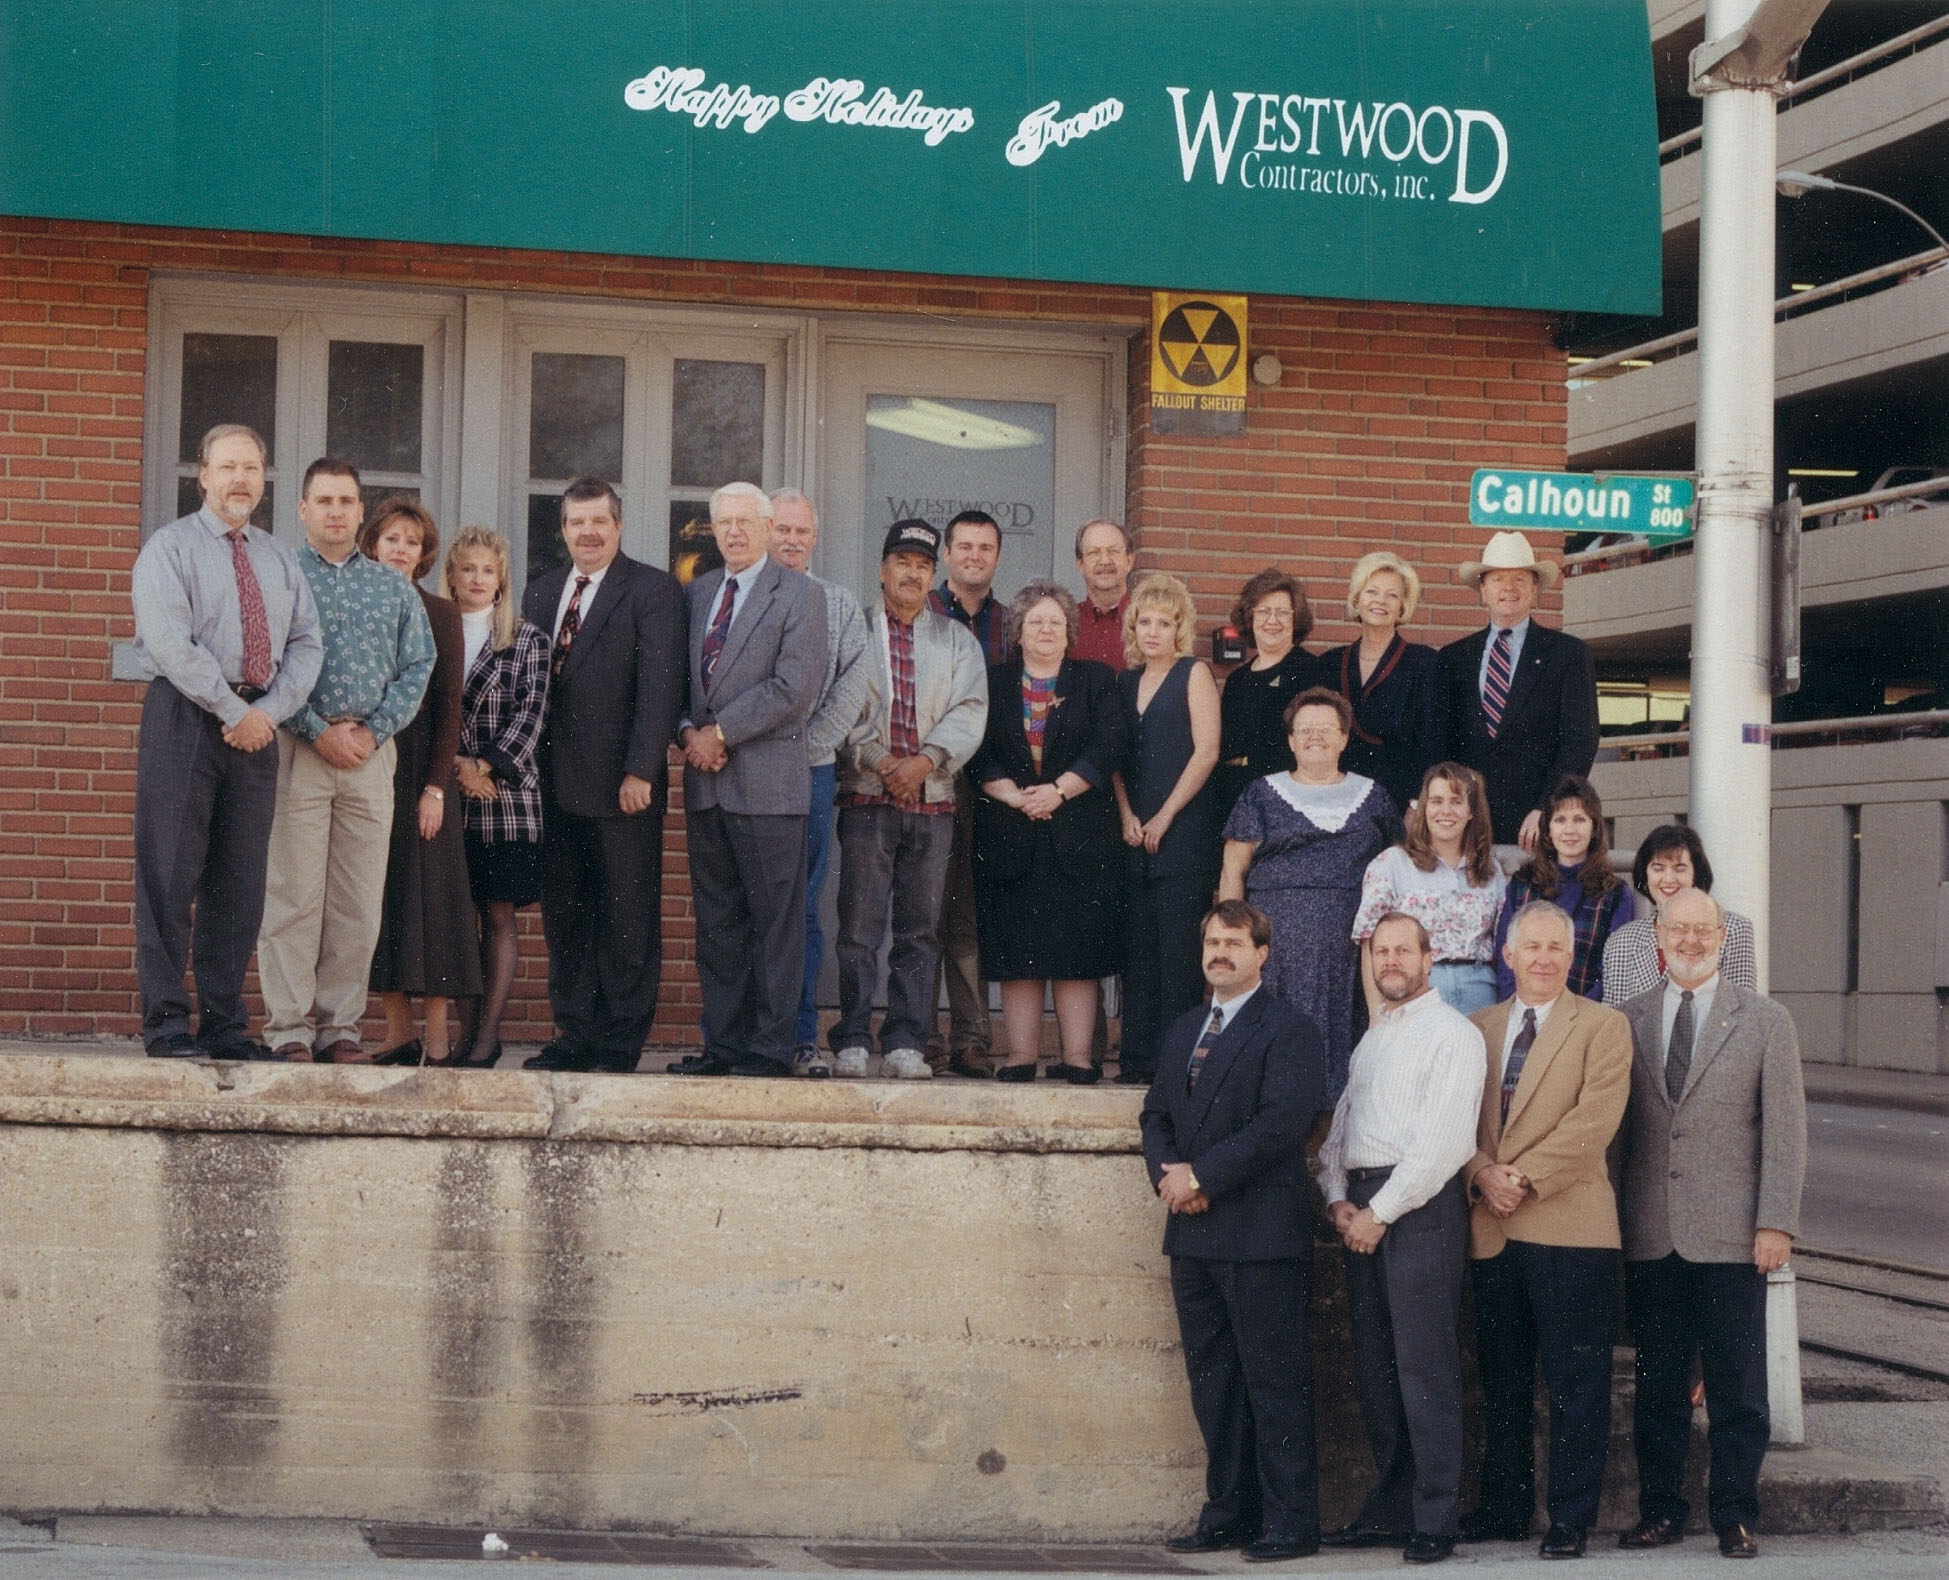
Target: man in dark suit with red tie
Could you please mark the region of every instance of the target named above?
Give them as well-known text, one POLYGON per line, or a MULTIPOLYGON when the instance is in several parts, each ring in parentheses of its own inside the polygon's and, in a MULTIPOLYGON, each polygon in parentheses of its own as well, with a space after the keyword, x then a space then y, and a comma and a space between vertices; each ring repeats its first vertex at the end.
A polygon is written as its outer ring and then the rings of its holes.
POLYGON ((1479 771, 1486 781, 1495 841, 1534 851, 1541 822, 1541 808, 1549 788, 1564 774, 1588 776, 1599 741, 1596 683, 1590 651, 1582 641, 1531 619, 1539 592, 1561 581, 1561 568, 1553 562, 1539 559, 1522 533, 1504 532, 1492 536, 1481 560, 1459 567, 1460 578, 1477 586, 1490 619, 1487 627, 1440 650, 1437 678, 1448 723, 1447 756, 1479 771))
POLYGON ((572 562, 529 582, 522 615, 552 637, 551 676, 541 759, 544 806, 542 915, 549 954, 549 994, 558 1037, 527 1063, 528 1069, 633 1071, 655 1015, 660 973, 660 903, 663 818, 667 800, 667 759, 684 695, 686 618, 682 593, 672 576, 621 553, 621 501, 609 482, 587 477, 569 484, 562 501, 562 529, 572 562))
POLYGON ((1207 1552, 1240 1546, 1247 1561, 1270 1562, 1309 1556, 1319 1548, 1319 1526, 1308 1312, 1313 1215, 1303 1148, 1323 1087, 1324 1051, 1318 1029, 1260 985, 1272 931, 1267 917, 1244 901, 1222 901, 1205 917, 1202 966, 1213 1001, 1181 1017, 1166 1035, 1140 1119, 1150 1181, 1170 1213, 1165 1238, 1194 1409, 1208 1453, 1207 1498, 1195 1530, 1166 1544, 1176 1552, 1207 1552))

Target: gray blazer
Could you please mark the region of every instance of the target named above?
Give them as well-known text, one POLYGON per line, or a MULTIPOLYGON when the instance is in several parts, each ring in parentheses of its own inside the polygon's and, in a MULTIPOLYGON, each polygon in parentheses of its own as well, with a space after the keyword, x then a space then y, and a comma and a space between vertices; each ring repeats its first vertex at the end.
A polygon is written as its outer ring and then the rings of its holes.
POLYGON ((685 808, 716 808, 743 815, 806 815, 811 801, 807 722, 827 680, 827 601, 821 588, 808 577, 769 558, 740 602, 708 687, 702 679, 702 649, 725 579, 721 567, 698 578, 688 586, 690 703, 687 719, 700 730, 714 723, 722 729, 730 756, 719 773, 703 773, 685 764, 685 808))
POLYGON ((1674 1251, 1691 1262, 1750 1263, 1756 1229, 1772 1229, 1797 1237, 1806 1152, 1806 1125, 1801 1063, 1793 1021, 1782 1005, 1720 977, 1707 1020, 1697 1028, 1693 1058, 1684 1093, 1675 1109, 1667 1096, 1662 1048, 1662 985, 1622 1005, 1633 1035, 1632 1086, 1621 1134, 1623 1249, 1627 1260, 1656 1260, 1674 1251))
MULTIPOLYGON (((923 802, 950 803, 954 800, 954 777, 982 743, 988 714, 987 669, 980 649, 968 628, 925 607, 914 621, 916 722, 923 751, 936 762, 922 789, 923 802)), ((868 617, 866 651, 861 667, 868 678, 864 711, 837 756, 839 794, 880 795, 885 790, 877 768, 890 752, 890 679, 887 668, 885 607, 877 602, 868 617)))

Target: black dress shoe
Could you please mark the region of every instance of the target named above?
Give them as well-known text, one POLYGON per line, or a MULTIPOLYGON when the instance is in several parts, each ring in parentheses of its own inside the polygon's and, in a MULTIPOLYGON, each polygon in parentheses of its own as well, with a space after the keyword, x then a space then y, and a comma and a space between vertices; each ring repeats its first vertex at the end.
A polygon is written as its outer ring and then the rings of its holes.
POLYGON ((178 1032, 146 1046, 145 1052, 148 1057, 167 1058, 202 1058, 204 1050, 195 1038, 186 1032, 178 1032))
POLYGON ((667 1065, 667 1073, 685 1076, 723 1076, 732 1073, 733 1061, 712 1055, 691 1055, 667 1065))
POLYGON ((1320 1543, 1317 1535, 1301 1535, 1271 1531, 1242 1548, 1241 1557, 1247 1561, 1257 1563, 1283 1562, 1313 1556, 1319 1551, 1320 1543))
POLYGON ((276 1057, 271 1048, 239 1033, 214 1043, 202 1044, 202 1051, 213 1060, 227 1062, 266 1062, 276 1057))
POLYGON ((1049 1072, 1051 1079, 1059 1075, 1062 1079, 1073 1085, 1094 1085, 1101 1079, 1101 1071, 1095 1065, 1079 1066, 1064 1063, 1056 1066, 1052 1066, 1049 1072))
POLYGON ((525 1060, 522 1067, 529 1070, 571 1072, 587 1072, 591 1067, 592 1061, 589 1055, 560 1040, 548 1043, 536 1054, 525 1060))
POLYGON ((733 1076, 771 1078, 792 1078, 793 1072, 790 1063, 756 1055, 749 1055, 730 1063, 727 1072, 733 1076))
POLYGON ((1462 1543, 1474 1543, 1496 1541, 1517 1542, 1527 1540, 1530 1534, 1530 1525, 1527 1519, 1500 1518, 1480 1509, 1460 1516, 1457 1538, 1462 1543))
POLYGON ((1719 1551, 1724 1558, 1757 1558, 1759 1550, 1755 1534, 1751 1527, 1742 1522, 1734 1522, 1717 1529, 1719 1551))
POLYGON ((1114 1084, 1132 1086, 1149 1086, 1154 1080, 1154 1072, 1125 1065, 1120 1067, 1114 1084))
POLYGON ((1669 1516, 1643 1517, 1619 1536, 1619 1548, 1635 1550, 1649 1549, 1677 1543, 1684 1539, 1683 1521, 1669 1516))
POLYGON ((1163 1545, 1168 1551, 1187 1554, 1215 1552, 1241 1547, 1256 1539, 1258 1534, 1256 1528, 1227 1527, 1213 1528, 1200 1526, 1191 1533, 1167 1539, 1163 1545))
POLYGON ((1323 1534, 1320 1539, 1320 1546, 1331 1549, 1360 1549, 1402 1545, 1409 1539, 1407 1534, 1354 1523, 1349 1524, 1323 1534))
POLYGON ((1551 1559, 1576 1559, 1585 1556, 1587 1538, 1586 1528, 1553 1523, 1549 1527, 1539 1547, 1539 1556, 1551 1559))
POLYGON ((1404 1561, 1410 1563, 1431 1563, 1445 1560, 1453 1554, 1456 1543, 1453 1537, 1416 1533, 1408 1540, 1403 1552, 1404 1561))
POLYGON ((949 1059, 943 1069, 946 1074, 959 1077, 983 1080, 993 1079, 991 1073, 987 1068, 975 1065, 962 1055, 953 1055, 949 1059))

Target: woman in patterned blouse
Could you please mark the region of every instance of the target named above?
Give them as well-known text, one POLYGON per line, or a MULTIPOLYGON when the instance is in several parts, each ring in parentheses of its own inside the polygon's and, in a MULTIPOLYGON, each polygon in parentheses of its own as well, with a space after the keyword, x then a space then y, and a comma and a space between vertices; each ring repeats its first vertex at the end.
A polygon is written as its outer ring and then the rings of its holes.
POLYGON ((1496 952, 1499 997, 1508 998, 1515 992, 1514 974, 1501 955, 1509 921, 1529 900, 1540 899, 1557 904, 1570 914, 1574 928, 1574 952, 1566 986, 1580 996, 1603 1001, 1603 955, 1611 933, 1634 918, 1636 909, 1631 893, 1612 870, 1608 835, 1600 797, 1587 779, 1566 773, 1555 782, 1546 798, 1536 854, 1510 881, 1503 913, 1497 929, 1496 952))
POLYGON ((1444 1003, 1464 1014, 1498 1001, 1494 962, 1496 926, 1506 887, 1494 860, 1486 788, 1479 773, 1458 764, 1443 761, 1428 770, 1406 815, 1406 838, 1374 858, 1364 874, 1361 903, 1351 934, 1361 944, 1363 981, 1371 1024, 1381 1008, 1369 965, 1368 945, 1377 921, 1392 910, 1414 915, 1428 933, 1435 960, 1431 981, 1444 1003))
MULTIPOLYGON (((1639 844, 1633 867, 1634 889, 1655 909, 1688 887, 1710 892, 1714 876, 1699 835, 1689 827, 1672 823, 1655 828, 1639 844)), ((1643 916, 1614 931, 1603 952, 1604 1002, 1620 1005, 1635 996, 1664 985, 1667 966, 1656 939, 1654 916, 1643 916)), ((1725 979, 1747 989, 1758 991, 1753 924, 1744 916, 1728 911, 1721 967, 1725 979)))

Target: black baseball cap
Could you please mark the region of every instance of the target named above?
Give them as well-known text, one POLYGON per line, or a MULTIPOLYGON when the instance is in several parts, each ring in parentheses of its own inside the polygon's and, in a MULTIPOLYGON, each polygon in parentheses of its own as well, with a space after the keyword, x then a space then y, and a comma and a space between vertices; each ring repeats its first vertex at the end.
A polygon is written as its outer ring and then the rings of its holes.
POLYGON ((933 563, 939 563, 940 531, 924 519, 910 518, 895 522, 889 527, 883 543, 882 560, 897 552, 911 552, 923 554, 933 563))

